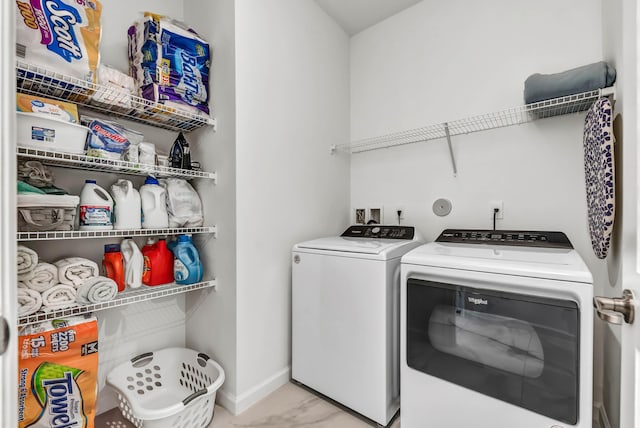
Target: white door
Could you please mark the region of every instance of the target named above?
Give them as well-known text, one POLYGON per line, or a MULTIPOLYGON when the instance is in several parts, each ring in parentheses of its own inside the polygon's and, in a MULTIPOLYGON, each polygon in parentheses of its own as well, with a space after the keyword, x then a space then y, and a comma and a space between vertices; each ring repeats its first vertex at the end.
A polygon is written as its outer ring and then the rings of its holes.
POLYGON ((14 132, 15 110, 15 68, 14 15, 15 1, 1 1, 0 6, 0 422, 2 427, 12 428, 17 426, 17 387, 16 306, 16 278, 15 247, 16 243, 15 196, 16 189, 15 174, 15 136, 14 132))
MULTIPOLYGON (((600 317, 620 324, 621 359, 620 364, 620 428, 640 428, 640 235, 640 173, 637 169, 640 165, 640 151, 637 146, 640 135, 640 111, 638 91, 640 78, 638 62, 640 58, 638 38, 640 34, 638 26, 640 9, 634 1, 630 2, 624 1, 622 5, 622 58, 618 58, 619 79, 617 85, 618 99, 621 103, 622 129, 622 138, 616 146, 616 159, 621 168, 617 168, 619 176, 617 181, 616 198, 622 203, 617 205, 616 225, 618 241, 615 245, 618 253, 619 271, 619 278, 616 285, 617 294, 628 294, 633 297, 626 303, 619 295, 614 297, 621 299, 606 299, 596 298, 596 302, 610 307, 617 305, 616 312, 606 311, 605 315, 600 317), (633 309, 635 314, 633 322, 611 317, 626 312, 628 319, 629 309, 633 309)), ((613 413, 618 409, 607 409, 613 413)), ((601 316, 603 311, 596 311, 601 316)))

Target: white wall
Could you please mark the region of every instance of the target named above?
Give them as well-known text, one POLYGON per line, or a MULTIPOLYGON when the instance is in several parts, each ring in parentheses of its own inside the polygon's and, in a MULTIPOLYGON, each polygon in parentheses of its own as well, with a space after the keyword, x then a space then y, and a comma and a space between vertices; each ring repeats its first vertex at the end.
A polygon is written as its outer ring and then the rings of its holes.
POLYGON ((208 223, 218 225, 217 239, 208 241, 200 246, 201 256, 210 274, 214 274, 218 281, 217 292, 204 294, 190 293, 187 297, 187 346, 205 352, 221 364, 225 371, 226 379, 217 398, 218 402, 231 410, 235 405, 235 397, 237 393, 236 260, 236 162, 235 145, 236 125, 235 42, 235 0, 202 1, 186 0, 185 5, 185 20, 203 37, 211 43, 213 57, 210 80, 210 107, 218 122, 216 133, 209 127, 190 133, 191 148, 194 158, 206 163, 208 169, 215 170, 218 177, 216 186, 207 180, 199 182, 198 191, 203 197, 205 216, 208 223))
POLYGON ((348 37, 312 0, 236 1, 236 69, 237 137, 236 141, 237 195, 237 360, 238 392, 236 411, 240 411, 289 378, 290 352, 290 251, 294 243, 311 238, 339 233, 348 225, 349 185, 349 163, 347 155, 329 155, 329 145, 348 142, 349 108, 348 37))
MULTIPOLYGON (((600 0, 554 2, 549 0, 526 4, 504 0, 478 2, 425 0, 420 3, 353 37, 351 43, 351 139, 355 140, 494 111, 523 104, 524 81, 532 73, 554 73, 604 59, 611 60, 617 41, 608 32, 603 46, 602 14, 605 7, 600 0)), ((454 137, 453 142, 459 173, 454 178, 445 140, 441 140, 353 155, 351 166, 351 206, 355 208, 384 205, 387 222, 395 222, 395 206, 404 207, 405 224, 415 224, 430 241, 446 227, 491 228, 492 218, 488 203, 492 200, 504 200, 504 220, 498 220, 498 229, 560 230, 566 233, 594 275, 594 291, 597 295, 607 288, 616 270, 594 256, 591 247, 586 219, 582 141, 584 113, 538 121, 523 125, 454 137), (454 208, 448 217, 436 217, 431 210, 432 203, 440 196, 451 200, 454 208)), ((596 324, 600 331, 596 337, 596 397, 600 398, 602 385, 602 326, 596 324)), ((615 10, 606 29, 613 33, 616 23, 615 10)))
MULTIPOLYGON (((354 36, 351 41, 351 139, 356 140, 523 104, 524 81, 532 72, 553 73, 602 59, 600 0, 555 2, 551 0, 526 4, 504 0, 492 0, 488 2, 438 2, 426 0, 354 36)), ((459 173, 453 177, 445 140, 352 155, 352 208, 381 203, 386 208, 404 204, 406 223, 416 225, 431 241, 446 227, 491 228, 490 200, 504 200, 504 219, 498 221, 498 228, 562 230, 568 235, 593 272, 597 284, 607 280, 604 264, 593 256, 587 231, 582 148, 582 125, 584 118, 583 114, 554 118, 523 125, 454 137, 453 142, 459 173), (435 217, 430 208, 438 197, 451 199, 453 211, 448 217, 435 217)), ((385 211, 388 223, 396 220, 392 209, 385 211)))

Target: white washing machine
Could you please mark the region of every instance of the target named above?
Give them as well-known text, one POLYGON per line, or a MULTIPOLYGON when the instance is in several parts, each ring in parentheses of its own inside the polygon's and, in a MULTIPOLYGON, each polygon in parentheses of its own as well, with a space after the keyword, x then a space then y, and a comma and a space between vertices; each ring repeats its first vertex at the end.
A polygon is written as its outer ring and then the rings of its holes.
POLYGON ((400 257, 423 242, 413 227, 397 226, 363 225, 349 227, 341 236, 318 239, 294 245, 292 253, 292 372, 293 379, 357 412, 381 425, 387 425, 399 408, 399 307, 400 257))
POLYGON ((445 230, 436 241, 415 249, 402 257, 401 302, 401 428, 445 427, 450 428, 545 428, 592 427, 592 340, 593 329, 592 306, 592 275, 563 232, 551 232, 445 230))

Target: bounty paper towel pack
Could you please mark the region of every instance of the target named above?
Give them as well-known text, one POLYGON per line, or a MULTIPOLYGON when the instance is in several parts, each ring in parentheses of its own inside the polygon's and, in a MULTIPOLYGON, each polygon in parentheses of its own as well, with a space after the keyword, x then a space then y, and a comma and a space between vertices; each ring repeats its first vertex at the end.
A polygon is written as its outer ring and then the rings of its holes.
POLYGON ((99 46, 101 35, 100 21, 102 6, 99 0, 16 0, 16 50, 18 58, 30 64, 41 66, 79 79, 94 82, 99 60, 99 46))
POLYGON ((25 327, 19 336, 18 377, 18 427, 51 428, 94 428, 98 379, 98 331, 96 318, 73 317, 68 319, 52 321, 25 327))
POLYGON ((210 52, 209 44, 182 23, 166 17, 146 12, 142 19, 128 29, 129 58, 129 73, 139 84, 143 98, 172 107, 181 107, 208 115, 210 52))

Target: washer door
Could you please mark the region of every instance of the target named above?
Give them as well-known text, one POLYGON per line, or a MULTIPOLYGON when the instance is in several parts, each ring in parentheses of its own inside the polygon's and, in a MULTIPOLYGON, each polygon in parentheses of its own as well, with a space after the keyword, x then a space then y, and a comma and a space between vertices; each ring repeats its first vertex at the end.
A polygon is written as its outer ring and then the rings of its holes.
POLYGON ((491 290, 487 290, 410 278, 407 282, 407 320, 406 355, 408 367, 566 423, 574 424, 578 421, 579 385, 579 310, 577 302, 491 290))

